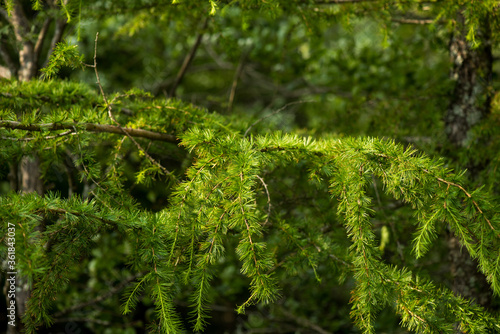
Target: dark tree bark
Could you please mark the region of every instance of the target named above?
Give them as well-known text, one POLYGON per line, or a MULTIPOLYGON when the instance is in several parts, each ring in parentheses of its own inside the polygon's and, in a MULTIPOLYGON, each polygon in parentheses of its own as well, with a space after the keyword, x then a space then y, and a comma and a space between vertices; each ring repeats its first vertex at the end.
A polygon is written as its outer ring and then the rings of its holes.
POLYGON ((463 297, 473 301, 478 304, 485 307, 490 307, 492 292, 488 284, 484 275, 479 272, 477 261, 472 259, 456 237, 452 235, 448 239, 450 267, 450 272, 453 279, 453 283, 452 290, 463 297))
POLYGON ((466 39, 466 34, 463 24, 464 19, 461 14, 458 23, 463 27, 453 35, 450 42, 450 57, 453 67, 451 75, 456 84, 445 118, 446 132, 450 143, 457 148, 464 147, 467 143, 471 128, 482 120, 490 113, 491 103, 491 93, 489 89, 492 73, 492 63, 493 59, 492 54, 490 36, 490 28, 487 17, 483 20, 484 24, 480 33, 481 45, 474 49, 466 39))
POLYGON ((30 24, 24 12, 22 5, 20 1, 14 1, 12 13, 10 19, 19 47, 19 62, 20 66, 18 74, 19 81, 27 81, 33 78, 37 71, 37 67, 35 53, 35 47, 33 41, 31 41, 28 35, 30 32, 30 24))
MULTIPOLYGON (((34 25, 27 16, 23 8, 23 0, 14 0, 11 14, 9 17, 3 9, 1 13, 11 26, 15 36, 17 44, 13 49, 17 46, 18 64, 17 68, 6 47, 2 45, 0 48, 0 55, 7 62, 9 73, 5 73, 11 76, 17 75, 19 81, 28 81, 36 77, 38 73, 40 64, 44 60, 40 59, 40 54, 49 31, 50 25, 55 21, 55 27, 48 53, 47 58, 50 56, 56 43, 61 41, 66 24, 66 22, 61 20, 48 17, 39 29, 38 33, 32 34, 37 31, 33 29, 34 25)), ((35 192, 42 196, 44 192, 44 187, 41 177, 40 161, 36 154, 33 156, 26 156, 22 158, 20 163, 17 168, 12 163, 10 175, 12 190, 27 193, 35 192)), ((16 298, 17 315, 16 323, 16 327, 8 326, 7 333, 12 334, 22 332, 24 328, 20 320, 26 311, 26 304, 29 298, 31 291, 28 283, 21 273, 17 277, 16 285, 17 289, 16 298)), ((47 1, 52 9, 57 7, 54 1, 47 1)))
MULTIPOLYGON (((452 78, 455 82, 455 86, 448 109, 444 117, 446 133, 450 144, 450 157, 456 156, 452 151, 462 149, 468 145, 470 140, 470 130, 476 125, 487 117, 491 108, 491 94, 489 90, 492 73, 492 53, 490 39, 490 28, 487 17, 483 20, 484 24, 477 38, 481 40, 481 45, 474 49, 466 38, 466 34, 464 22, 464 18, 460 13, 458 21, 459 27, 452 37, 449 45, 450 57, 453 66, 451 74, 452 78)), ((491 307, 492 292, 483 274, 479 272, 477 261, 471 258, 468 253, 462 246, 457 237, 450 233, 448 237, 448 243, 452 291, 485 307, 491 307)), ((473 174, 478 172, 478 168, 471 166, 465 166, 473 174)), ((456 332, 460 333, 457 326, 456 332)))
POLYGON ((35 192, 39 194, 39 195, 43 195, 44 191, 44 186, 41 181, 40 164, 40 159, 36 156, 24 156, 21 161, 19 168, 20 168, 20 179, 21 183, 20 186, 20 190, 24 193, 30 193, 35 192))

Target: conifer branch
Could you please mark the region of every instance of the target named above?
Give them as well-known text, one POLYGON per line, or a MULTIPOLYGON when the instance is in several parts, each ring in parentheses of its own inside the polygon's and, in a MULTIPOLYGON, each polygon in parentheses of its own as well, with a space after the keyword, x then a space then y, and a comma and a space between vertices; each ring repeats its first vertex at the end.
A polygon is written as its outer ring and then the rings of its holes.
MULTIPOLYGON (((168 142, 177 144, 178 140, 174 135, 142 129, 130 128, 123 128, 119 126, 108 124, 86 123, 35 123, 25 124, 16 121, 0 120, 0 128, 15 129, 27 131, 40 132, 67 130, 78 128, 83 128, 84 130, 89 132, 104 133, 123 134, 123 129, 131 136, 144 138, 152 140, 168 142)), ((14 140, 14 138, 9 137, 5 137, 5 139, 14 140)))
POLYGON ((0 7, 0 15, 2 15, 7 22, 11 24, 9 15, 7 11, 8 10, 6 10, 2 7, 0 7))
POLYGON ((267 215, 265 222, 264 221, 263 225, 267 225, 268 224, 271 212, 271 200, 267 185, 262 178, 258 175, 255 176, 260 180, 260 181, 263 185, 267 196, 267 202, 268 206, 267 215))
MULTIPOLYGON (((219 224, 217 224, 214 232, 214 235, 217 234, 218 230, 221 225, 222 220, 223 222, 224 217, 227 213, 227 211, 224 211, 221 215, 218 220, 219 222, 219 224)), ((212 237, 212 238, 209 251, 208 250, 206 261, 209 262, 210 255, 212 254, 212 250, 213 250, 216 238, 214 237, 212 237)))
MULTIPOLYGON (((453 186, 459 188, 472 202, 478 211, 484 218, 487 222, 492 231, 496 233, 495 234, 500 240, 500 233, 498 233, 492 225, 489 219, 487 218, 482 210, 478 204, 473 198, 472 200, 472 195, 467 192, 461 185, 445 180, 439 177, 436 177, 437 180, 444 183, 448 184, 449 186, 453 186)), ((429 173, 426 169, 425 172, 429 173)))
MULTIPOLYGON (((111 226, 115 227, 119 226, 119 223, 99 216, 87 213, 83 213, 79 212, 66 210, 61 208, 42 208, 37 211, 42 212, 49 212, 57 214, 64 214, 64 215, 68 214, 79 217, 83 217, 90 218, 101 221, 111 226)), ((64 226, 63 229, 65 228, 64 226)))
POLYGON ((397 305, 399 306, 407 313, 412 317, 417 319, 421 322, 426 325, 429 324, 425 320, 413 312, 407 307, 405 306, 403 302, 399 301, 397 305))
POLYGON ((245 211, 243 207, 241 196, 239 197, 240 207, 241 211, 243 216, 245 225, 247 230, 248 238, 249 242, 251 246, 253 260, 256 268, 258 268, 258 263, 255 252, 254 243, 252 240, 250 226, 248 220, 245 216, 245 211))
MULTIPOLYGON (((93 177, 84 162, 83 155, 83 149, 81 145, 80 138, 81 137, 77 136, 79 150, 80 152, 81 164, 85 173, 86 178, 91 180, 95 186, 99 187, 104 193, 107 193, 106 189, 103 188, 93 177)), ((87 194, 93 194, 93 196, 109 209, 112 211, 112 209, 105 201, 101 199, 92 190, 92 191, 87 194)), ((110 196, 110 197, 114 202, 120 206, 123 203, 119 203, 114 197, 110 196)), ((75 126, 74 129, 75 133, 77 133, 77 130, 75 126)), ((124 139, 122 139, 121 142, 122 144, 124 139)), ((74 165, 77 166, 77 164, 74 165)), ((127 137, 122 137, 125 138, 127 137)))
MULTIPOLYGON (((182 212, 183 207, 184 207, 187 195, 187 190, 183 195, 179 204, 178 202, 179 210, 177 215, 176 226, 174 236, 170 253, 168 261, 171 261, 174 253, 175 247, 176 249, 179 233, 180 223, 182 212)), ((211 158, 199 168, 194 176, 186 183, 182 184, 185 190, 192 186, 193 183, 200 174, 205 168, 209 164, 216 158, 211 158)), ((178 258, 176 264, 177 266, 178 258)))
POLYGON ((31 297, 28 302, 28 308, 26 314, 24 315, 27 319, 29 325, 36 326, 42 322, 42 318, 46 322, 50 322, 48 313, 52 299, 56 292, 62 288, 62 284, 53 284, 55 277, 64 281, 66 277, 69 266, 77 261, 77 254, 87 251, 88 244, 86 244, 91 235, 96 235, 99 231, 101 226, 95 227, 84 226, 69 240, 68 236, 61 243, 65 246, 59 250, 51 260, 50 265, 44 273, 44 277, 39 277, 34 287, 31 297), (37 308, 37 313, 32 310, 35 307, 37 308))
POLYGON ((49 140, 54 139, 68 135, 73 135, 77 134, 75 133, 71 130, 69 130, 62 133, 60 133, 56 135, 43 137, 41 138, 32 137, 20 138, 9 137, 1 136, 0 139, 2 140, 21 141, 31 141, 40 139, 43 140, 49 140))
POLYGON ((229 99, 228 104, 228 113, 232 111, 233 104, 238 83, 238 81, 241 75, 242 71, 244 67, 244 63, 247 56, 250 51, 250 48, 242 53, 240 60, 235 72, 232 85, 231 87, 229 99))
POLYGON ((99 74, 97 68, 97 45, 99 33, 97 31, 95 41, 94 57, 94 61, 93 65, 86 65, 93 68, 95 72, 97 83, 99 88, 105 104, 107 106, 108 114, 110 118, 122 132, 124 134, 132 141, 135 145, 148 159, 154 165, 161 169, 165 175, 174 177, 173 174, 164 167, 157 161, 151 157, 147 151, 142 148, 142 147, 125 128, 123 128, 120 124, 115 118, 112 112, 112 105, 113 101, 109 103, 100 81, 99 74))
MULTIPOLYGON (((317 280, 317 281, 321 281, 318 274, 316 270, 316 265, 312 262, 310 257, 307 253, 306 249, 300 245, 300 244, 297 239, 293 237, 283 226, 279 226, 279 227, 295 245, 301 250, 301 254, 305 257, 306 257, 310 266, 313 270, 314 273, 317 280)), ((322 251, 321 250, 317 248, 318 252, 322 251)))
MULTIPOLYGON (((103 326, 112 326, 110 325, 116 326, 116 325, 109 321, 93 318, 87 317, 87 318, 67 317, 69 318, 64 318, 54 319, 54 323, 64 323, 71 322, 78 323, 76 322, 87 323, 94 323, 103 326)), ((78 327, 76 332, 79 332, 80 330, 78 327)))

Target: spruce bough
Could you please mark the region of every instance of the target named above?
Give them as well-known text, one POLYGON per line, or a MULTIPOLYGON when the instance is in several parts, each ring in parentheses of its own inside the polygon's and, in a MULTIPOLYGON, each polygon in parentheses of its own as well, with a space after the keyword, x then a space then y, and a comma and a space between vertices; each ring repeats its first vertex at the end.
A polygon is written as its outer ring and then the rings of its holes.
MULTIPOLYGON (((500 222, 497 206, 482 189, 471 192, 463 187, 464 178, 443 167, 442 162, 390 141, 372 138, 314 138, 276 132, 244 136, 246 125, 174 100, 156 100, 139 91, 127 92, 112 98, 119 123, 127 128, 174 136, 180 141, 165 142, 151 137, 136 138, 146 146, 149 142, 151 157, 160 157, 166 150, 182 162, 168 175, 141 153, 127 136, 118 133, 91 132, 84 124, 113 125, 102 98, 85 86, 71 83, 33 81, 26 83, 13 82, 2 88, 1 94, 10 98, 1 104, 0 138, 6 144, 0 153, 3 160, 18 161, 21 156, 37 153, 42 161, 45 175, 62 166, 70 156, 80 175, 80 182, 91 185, 87 192, 65 196, 50 192, 43 197, 33 194, 11 194, 0 197, 0 212, 3 221, 15 223, 19 273, 28 278, 33 287, 24 321, 29 334, 52 322, 54 298, 61 298, 65 288, 74 278, 70 270, 84 259, 93 257, 92 251, 102 234, 111 231, 127 245, 123 260, 138 277, 123 293, 122 314, 131 313, 145 295, 154 301, 157 320, 150 326, 164 333, 178 333, 184 330, 184 320, 177 310, 178 298, 185 297, 190 307, 192 330, 203 331, 209 321, 210 304, 215 292, 213 284, 228 253, 235 254, 240 261, 240 273, 248 278, 247 298, 235 308, 238 313, 257 303, 271 303, 286 295, 280 288, 279 272, 311 271, 319 281, 318 266, 329 266, 345 279, 354 279, 351 301, 351 319, 363 333, 375 333, 374 323, 381 309, 389 307, 400 317, 402 326, 416 333, 450 333, 458 325, 461 331, 473 333, 494 333, 500 331, 499 317, 406 267, 391 265, 384 258, 372 219, 380 208, 374 202, 373 187, 383 190, 382 194, 411 208, 414 231, 411 257, 415 260, 425 256, 447 226, 477 262, 495 294, 500 293, 500 222), (337 219, 311 216, 290 218, 286 204, 273 199, 288 197, 272 187, 294 176, 300 190, 326 200, 321 206, 337 213, 337 219), (144 209, 130 193, 130 177, 123 157, 131 152, 139 157, 134 182, 148 185, 161 180, 168 187, 167 206, 156 212, 144 209), (56 126, 34 128, 34 124, 60 124, 56 126), (97 153, 96 142, 106 151, 97 153)), ((296 204, 302 208, 313 205, 314 199, 296 204)), ((4 259, 8 248, 2 243, 0 250, 4 259)), ((2 224, 2 235, 6 235, 7 226, 2 224)))

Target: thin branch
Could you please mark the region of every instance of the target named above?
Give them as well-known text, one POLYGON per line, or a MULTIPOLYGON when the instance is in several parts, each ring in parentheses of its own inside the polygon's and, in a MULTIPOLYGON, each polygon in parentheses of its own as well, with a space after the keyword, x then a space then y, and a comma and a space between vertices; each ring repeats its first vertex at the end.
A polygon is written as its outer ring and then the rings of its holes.
POLYGON ((353 266, 354 265, 345 261, 333 254, 329 253, 328 256, 334 260, 341 263, 346 266, 352 268, 353 266))
POLYGON ((108 124, 86 123, 52 123, 30 124, 25 124, 15 121, 0 120, 0 128, 14 129, 39 132, 46 131, 71 130, 76 127, 81 128, 89 132, 94 132, 99 133, 103 132, 107 133, 122 134, 125 130, 130 136, 146 138, 152 140, 163 141, 173 143, 177 143, 177 138, 173 135, 141 129, 127 128, 108 124))
POLYGON ((400 305, 402 309, 408 313, 413 317, 417 319, 421 322, 427 325, 429 325, 429 323, 425 320, 416 314, 414 313, 408 308, 402 302, 397 303, 400 305))
POLYGON ((291 102, 285 105, 281 108, 268 115, 263 117, 259 119, 249 126, 249 127, 245 132, 243 137, 246 137, 249 132, 255 125, 268 118, 277 114, 292 105, 306 103, 317 102, 315 101, 310 100, 308 101, 297 101, 291 102))
POLYGON ((46 140, 54 139, 60 137, 71 134, 73 134, 71 135, 77 134, 72 131, 73 130, 69 130, 64 132, 56 135, 43 137, 41 138, 32 137, 24 138, 4 137, 0 137, 0 139, 4 140, 19 141, 31 141, 39 139, 46 140))
POLYGON ((204 22, 201 31, 198 35, 193 46, 190 51, 186 56, 180 69, 177 75, 169 95, 171 97, 175 97, 177 88, 181 82, 191 62, 194 57, 199 46, 202 40, 206 28, 208 24, 209 17, 207 17, 204 22))
POLYGON ((228 113, 231 112, 234 100, 236 89, 240 75, 241 75, 244 65, 245 60, 250 50, 246 50, 248 51, 243 52, 240 59, 239 63, 235 72, 229 98, 228 107, 228 113))
POLYGON ((118 123, 115 119, 112 113, 112 107, 110 103, 109 104, 105 93, 102 86, 97 68, 97 44, 98 40, 99 32, 96 33, 95 44, 93 61, 93 65, 88 65, 93 68, 95 72, 97 83, 104 101, 108 109, 108 114, 113 122, 118 123))
POLYGON ((490 221, 485 215, 481 209, 478 204, 472 197, 463 187, 458 184, 445 180, 439 177, 435 178, 439 181, 458 188, 465 193, 468 198, 471 199, 472 202, 476 208, 481 214, 487 222, 489 226, 496 235, 499 239, 500 237, 500 233, 498 233, 492 225, 490 221))
POLYGON ((265 225, 269 222, 269 218, 271 213, 271 201, 270 196, 267 185, 262 178, 258 175, 255 176, 260 180, 264 187, 265 191, 267 195, 268 202, 266 203, 268 204, 267 217, 263 225, 265 225))
POLYGON ((99 74, 97 68, 97 45, 99 33, 97 31, 95 40, 94 61, 94 65, 86 65, 94 68, 96 76, 97 83, 99 87, 101 93, 108 110, 108 114, 111 120, 113 121, 123 134, 125 134, 148 159, 154 165, 161 169, 165 175, 173 176, 173 174, 164 167, 158 162, 149 155, 146 150, 144 150, 142 146, 135 140, 128 130, 121 126, 119 122, 115 118, 112 112, 113 101, 109 102, 108 101, 103 89, 102 85, 100 81, 99 74))
MULTIPOLYGON (((428 170, 424 168, 423 171, 424 172, 436 178, 436 180, 437 180, 446 184, 449 186, 457 187, 459 189, 471 200, 474 206, 483 217, 486 221, 491 229, 496 235, 496 237, 500 238, 500 233, 497 232, 493 226, 491 222, 486 216, 478 204, 473 198, 472 200, 472 195, 467 192, 465 188, 464 188, 460 185, 444 179, 434 175, 428 170)), ((375 154, 375 155, 386 158, 390 158, 387 155, 378 153, 380 154, 375 154)))
POLYGON ((91 306, 105 300, 113 295, 118 293, 122 290, 131 282, 144 275, 144 273, 142 272, 131 276, 121 282, 116 286, 112 288, 106 293, 99 296, 91 300, 72 306, 64 310, 58 312, 53 315, 54 318, 58 318, 64 315, 84 308, 88 306, 91 306))

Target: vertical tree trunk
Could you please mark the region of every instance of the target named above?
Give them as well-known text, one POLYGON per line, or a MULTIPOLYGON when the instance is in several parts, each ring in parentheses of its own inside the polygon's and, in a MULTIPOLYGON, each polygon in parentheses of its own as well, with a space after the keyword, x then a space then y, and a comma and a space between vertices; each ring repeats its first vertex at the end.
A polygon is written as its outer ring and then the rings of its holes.
POLYGON ((11 19, 11 23, 14 29, 15 36, 19 46, 19 62, 20 66, 18 74, 19 81, 27 81, 31 79, 36 75, 37 69, 37 64, 35 54, 35 48, 33 43, 29 38, 30 28, 30 24, 27 19, 20 1, 14 1, 11 19))
POLYGON ((43 184, 41 180, 40 165, 40 159, 36 156, 24 156, 21 161, 20 166, 20 190, 24 193, 30 193, 35 192, 41 195, 44 193, 43 184))
MULTIPOLYGON (((478 36, 482 44, 474 49, 465 38, 464 16, 460 14, 458 20, 459 28, 450 40, 450 57, 453 67, 451 75, 455 82, 455 86, 451 100, 444 119, 446 132, 452 150, 464 149, 471 141, 470 130, 490 113, 491 103, 491 95, 489 89, 492 72, 492 53, 490 41, 490 28, 487 17, 483 20, 484 24, 478 36)), ((477 262, 470 257, 454 235, 450 233, 448 239, 450 270, 452 281, 452 290, 456 293, 481 305, 487 307, 491 305, 491 291, 484 275, 479 272, 477 262)), ((464 166, 474 173, 479 171, 471 166, 464 166)), ((451 151, 450 156, 456 156, 451 151)))
MULTIPOLYGON (((11 14, 9 21, 13 28, 17 43, 19 60, 18 79, 21 81, 28 81, 32 79, 37 75, 38 67, 38 57, 48 30, 50 20, 46 21, 39 33, 36 45, 32 36, 33 32, 33 26, 26 16, 22 5, 22 1, 18 0, 14 0, 11 14)), ((11 165, 11 183, 13 190, 25 193, 37 192, 40 196, 44 193, 40 170, 40 161, 37 155, 32 156, 24 156, 17 168, 11 165)), ((7 326, 7 334, 21 333, 25 328, 20 320, 25 313, 27 302, 30 296, 31 290, 26 278, 20 272, 16 279, 16 306, 17 310, 16 315, 16 327, 11 326, 7 326)), ((54 45, 61 38, 63 29, 59 29, 61 25, 56 25, 56 35, 53 42, 54 45)))
POLYGON ((473 49, 465 37, 464 18, 461 14, 458 20, 461 27, 452 37, 450 43, 450 56, 453 67, 451 75, 456 84, 449 107, 445 116, 446 133, 451 144, 457 148, 461 148, 467 145, 471 128, 482 120, 490 113, 491 103, 491 94, 489 89, 492 73, 492 54, 490 38, 490 28, 487 17, 483 20, 484 24, 480 33, 481 46, 473 49))

